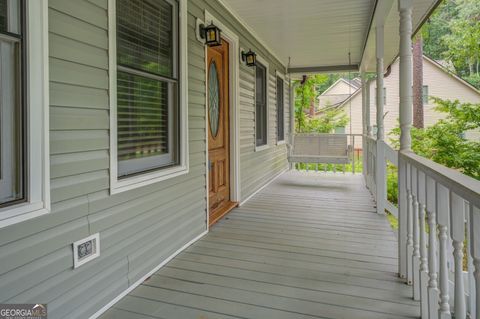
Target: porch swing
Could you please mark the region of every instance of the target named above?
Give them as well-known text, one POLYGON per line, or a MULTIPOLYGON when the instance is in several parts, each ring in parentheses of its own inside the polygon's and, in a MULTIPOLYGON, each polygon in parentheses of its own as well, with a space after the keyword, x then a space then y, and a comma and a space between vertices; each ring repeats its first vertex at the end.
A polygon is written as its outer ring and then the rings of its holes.
MULTIPOLYGON (((347 134, 310 133, 299 133, 295 134, 292 134, 289 149, 288 159, 289 163, 336 164, 341 164, 345 165, 352 163, 353 147, 354 146, 349 144, 348 139, 349 135, 347 134)), ((348 55, 349 65, 351 62, 351 55, 349 51, 348 55)), ((351 100, 350 98, 350 119, 352 115, 351 100)), ((350 133, 352 133, 352 121, 350 120, 350 133)), ((349 88, 349 96, 352 97, 351 86, 349 88)), ((351 77, 351 73, 349 70, 349 80, 351 77)))

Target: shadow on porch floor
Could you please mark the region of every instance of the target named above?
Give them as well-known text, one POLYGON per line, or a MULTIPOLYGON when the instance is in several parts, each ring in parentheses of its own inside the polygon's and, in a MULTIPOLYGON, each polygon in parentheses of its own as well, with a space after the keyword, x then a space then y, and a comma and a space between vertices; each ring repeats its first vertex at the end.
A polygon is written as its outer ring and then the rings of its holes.
POLYGON ((209 234, 182 253, 103 315, 101 319, 146 319, 150 318, 177 319, 250 318, 254 319, 337 318, 373 319, 378 318, 419 318, 419 304, 410 298, 411 290, 396 277, 397 263, 397 240, 386 218, 375 213, 374 203, 360 175, 289 172, 283 175, 244 205, 230 213, 212 228, 209 234))

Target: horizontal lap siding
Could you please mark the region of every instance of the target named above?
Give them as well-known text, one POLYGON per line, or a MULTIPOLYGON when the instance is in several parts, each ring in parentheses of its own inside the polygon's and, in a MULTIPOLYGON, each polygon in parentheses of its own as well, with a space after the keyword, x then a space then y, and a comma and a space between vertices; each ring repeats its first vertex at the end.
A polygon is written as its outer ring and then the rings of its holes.
POLYGON ((86 318, 102 307, 180 248, 205 230, 206 199, 205 182, 205 82, 203 46, 196 41, 194 32, 195 18, 190 14, 188 19, 189 57, 189 137, 190 174, 116 195, 109 196, 109 118, 108 67, 108 23, 107 0, 49 0, 50 93, 50 132, 52 213, 2 229, 0 233, 0 302, 17 303, 48 303, 49 318, 86 318), (74 271, 71 243, 100 231, 101 257, 74 271))
MULTIPOLYGON (((277 145, 277 116, 276 93, 276 77, 273 75, 275 71, 275 67, 270 66, 270 70, 268 90, 269 123, 268 134, 268 140, 269 148, 261 151, 255 151, 255 123, 254 74, 253 69, 242 65, 240 71, 240 162, 241 186, 242 200, 247 198, 281 172, 286 169, 287 165, 286 158, 286 145, 277 145)), ((285 113, 285 118, 288 118, 289 113, 285 113)), ((284 107, 288 110, 288 102, 284 107)))
MULTIPOLYGON (((251 48, 270 62, 270 81, 269 86, 270 110, 269 149, 255 153, 254 88, 253 69, 242 65, 240 69, 240 162, 242 199, 246 198, 286 168, 286 145, 276 146, 276 115, 274 75, 276 70, 284 72, 285 68, 277 61, 252 37, 246 37, 247 31, 222 7, 214 0, 188 0, 189 145, 190 167, 189 174, 112 196, 109 192, 109 143, 108 0, 49 0, 50 94, 50 152, 52 213, 4 228, 0 232, 0 302, 13 303, 48 303, 50 318, 86 318, 98 310, 185 244, 205 231, 206 196, 205 129, 205 64, 204 47, 195 38, 194 28, 196 17, 202 18, 205 8, 219 18, 240 37, 240 47, 251 48), (101 257, 73 271, 72 243, 96 232, 100 232, 101 257)), ((289 109, 286 103, 285 116, 287 126, 289 109)))

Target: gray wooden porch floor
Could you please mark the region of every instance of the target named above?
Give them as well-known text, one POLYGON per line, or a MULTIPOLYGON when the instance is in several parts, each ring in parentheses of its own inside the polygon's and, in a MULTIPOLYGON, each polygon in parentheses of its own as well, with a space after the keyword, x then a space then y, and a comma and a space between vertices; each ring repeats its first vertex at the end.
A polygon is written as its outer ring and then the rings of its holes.
POLYGON ((236 209, 212 228, 209 234, 189 248, 124 298, 105 314, 101 319, 140 319, 155 318, 174 319, 253 318, 257 319, 332 318, 419 318, 419 304, 410 298, 411 290, 396 277, 397 251, 396 238, 385 217, 374 214, 374 204, 361 176, 355 175, 289 172, 283 175, 240 208, 236 209))

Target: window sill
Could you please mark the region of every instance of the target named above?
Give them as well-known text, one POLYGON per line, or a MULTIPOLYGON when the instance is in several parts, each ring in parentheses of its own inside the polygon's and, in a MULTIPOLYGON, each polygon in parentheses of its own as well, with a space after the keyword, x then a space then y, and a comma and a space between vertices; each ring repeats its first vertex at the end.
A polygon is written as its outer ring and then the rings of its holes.
POLYGON ((45 206, 43 202, 28 203, 28 202, 7 207, 0 209, 0 229, 18 223, 37 217, 50 213, 50 210, 45 206))
POLYGON ((276 145, 282 145, 286 144, 286 141, 284 140, 280 140, 282 141, 277 141, 276 145))
POLYGON ((256 146, 255 148, 255 152, 258 152, 269 149, 270 147, 270 145, 266 144, 267 145, 256 146))
POLYGON ((130 177, 120 180, 112 177, 110 193, 115 194, 127 191, 141 187, 153 184, 176 177, 183 175, 188 174, 189 170, 187 166, 177 166, 169 168, 160 170, 153 172, 143 174, 136 176, 130 177))

